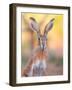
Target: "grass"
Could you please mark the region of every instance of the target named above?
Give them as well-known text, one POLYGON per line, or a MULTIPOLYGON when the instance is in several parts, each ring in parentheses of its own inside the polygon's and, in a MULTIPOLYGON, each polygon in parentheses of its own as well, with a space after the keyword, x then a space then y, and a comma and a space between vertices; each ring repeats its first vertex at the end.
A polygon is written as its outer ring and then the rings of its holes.
POLYGON ((63 56, 59 57, 56 56, 54 52, 51 52, 49 56, 49 62, 57 65, 62 66, 63 64, 63 56))

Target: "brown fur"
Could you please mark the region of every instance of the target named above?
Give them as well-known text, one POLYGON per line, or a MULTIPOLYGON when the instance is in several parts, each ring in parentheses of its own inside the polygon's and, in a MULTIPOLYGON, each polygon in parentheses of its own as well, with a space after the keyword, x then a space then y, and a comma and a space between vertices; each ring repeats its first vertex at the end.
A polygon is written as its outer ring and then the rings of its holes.
POLYGON ((31 74, 32 77, 34 75, 34 71, 36 73, 37 71, 37 75, 42 75, 43 71, 45 75, 46 71, 45 73, 46 69, 45 71, 46 67, 44 66, 46 66, 46 62, 48 58, 48 54, 46 48, 47 50, 46 46, 47 42, 47 33, 51 30, 52 26, 53 28, 54 18, 50 20, 50 21, 46 26, 44 31, 44 35, 41 35, 40 33, 40 29, 38 24, 34 18, 32 16, 30 19, 30 25, 29 23, 30 29, 31 29, 36 32, 38 37, 39 45, 40 49, 39 47, 35 52, 31 53, 33 54, 28 62, 27 66, 23 69, 22 74, 22 76, 29 76, 31 74), (43 60, 45 61, 42 61, 43 60))
POLYGON ((47 60, 48 56, 48 55, 46 51, 48 50, 44 51, 38 50, 40 51, 35 52, 35 55, 32 55, 35 57, 31 57, 31 58, 24 69, 22 71, 22 76, 28 76, 28 74, 30 71, 32 67, 32 64, 37 62, 38 58, 40 60, 47 60))

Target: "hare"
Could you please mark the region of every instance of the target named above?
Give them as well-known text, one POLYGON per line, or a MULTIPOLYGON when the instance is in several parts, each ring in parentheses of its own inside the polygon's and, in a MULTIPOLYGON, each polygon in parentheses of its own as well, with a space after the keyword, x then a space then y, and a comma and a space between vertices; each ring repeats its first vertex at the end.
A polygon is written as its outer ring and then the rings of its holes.
POLYGON ((54 22, 55 19, 53 17, 45 27, 44 34, 42 34, 44 35, 40 34, 40 29, 38 24, 34 18, 32 17, 30 17, 30 19, 29 26, 31 30, 37 33, 38 43, 38 47, 35 49, 34 50, 30 58, 30 59, 27 64, 22 73, 22 76, 28 76, 26 77, 33 76, 46 76, 47 74, 46 75, 47 71, 46 73, 47 64, 46 66, 48 57, 47 42, 47 33, 52 29, 54 22))

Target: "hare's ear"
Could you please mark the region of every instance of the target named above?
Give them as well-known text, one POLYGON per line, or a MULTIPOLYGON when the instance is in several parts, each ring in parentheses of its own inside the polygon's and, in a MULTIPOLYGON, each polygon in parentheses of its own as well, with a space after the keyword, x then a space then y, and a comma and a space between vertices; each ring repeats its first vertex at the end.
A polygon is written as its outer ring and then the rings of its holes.
POLYGON ((35 19, 32 17, 30 17, 29 26, 31 30, 38 32, 39 30, 39 26, 35 19))
POLYGON ((55 19, 53 17, 53 20, 52 18, 46 26, 44 32, 44 34, 46 34, 52 29, 54 22, 55 19))

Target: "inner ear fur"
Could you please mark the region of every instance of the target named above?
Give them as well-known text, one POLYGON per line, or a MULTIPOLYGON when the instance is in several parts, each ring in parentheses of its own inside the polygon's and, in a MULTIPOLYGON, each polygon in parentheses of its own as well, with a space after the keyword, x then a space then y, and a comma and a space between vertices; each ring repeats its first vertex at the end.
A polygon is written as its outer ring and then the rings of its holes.
POLYGON ((55 19, 53 17, 45 27, 44 32, 44 34, 46 34, 52 29, 54 22, 55 19))
POLYGON ((32 31, 39 32, 39 24, 36 22, 35 18, 31 17, 30 16, 29 26, 32 31))

